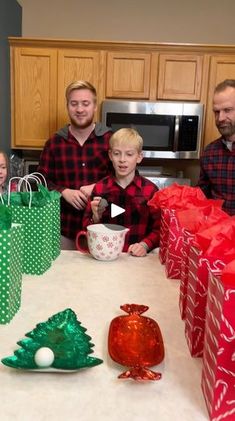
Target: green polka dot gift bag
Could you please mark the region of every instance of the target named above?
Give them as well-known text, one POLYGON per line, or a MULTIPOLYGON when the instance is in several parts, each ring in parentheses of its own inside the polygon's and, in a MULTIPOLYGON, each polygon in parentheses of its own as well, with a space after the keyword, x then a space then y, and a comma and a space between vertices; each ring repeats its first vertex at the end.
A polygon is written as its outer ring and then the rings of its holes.
POLYGON ((28 178, 36 179, 33 177, 27 176, 18 182, 18 192, 8 192, 7 203, 12 211, 12 219, 14 223, 22 224, 24 237, 23 242, 23 273, 39 275, 48 270, 52 262, 60 254, 60 193, 54 191, 50 192, 44 185, 37 183, 37 191, 33 191, 28 178), (23 185, 27 186, 26 191, 23 185))
POLYGON ((23 229, 21 225, 11 224, 11 211, 1 204, 0 207, 0 324, 5 324, 10 322, 19 309, 21 304, 22 271, 23 247, 22 248, 23 240, 23 229))
POLYGON ((60 202, 61 194, 54 190, 48 190, 46 179, 41 173, 35 172, 25 177, 27 180, 34 179, 38 186, 39 191, 43 201, 50 204, 48 212, 49 213, 48 218, 50 219, 51 227, 51 237, 47 240, 50 241, 51 251, 51 259, 54 260, 58 257, 61 251, 61 233, 60 202))

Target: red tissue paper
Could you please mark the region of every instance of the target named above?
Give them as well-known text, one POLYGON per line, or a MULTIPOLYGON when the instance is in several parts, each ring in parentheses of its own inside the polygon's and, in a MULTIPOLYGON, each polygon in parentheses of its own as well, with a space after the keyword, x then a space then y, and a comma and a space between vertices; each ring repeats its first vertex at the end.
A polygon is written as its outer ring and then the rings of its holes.
POLYGON ((234 421, 235 417, 235 310, 235 259, 227 265, 221 273, 210 273, 209 278, 207 309, 205 327, 204 348, 202 374, 202 388, 211 421, 219 421, 224 419, 227 421, 234 421))
POLYGON ((153 207, 162 209, 163 208, 168 208, 175 209, 184 207, 185 204, 192 201, 205 199, 205 196, 201 189, 197 187, 192 187, 184 185, 180 185, 176 183, 174 183, 168 187, 167 187, 156 192, 150 200, 149 199, 148 205, 153 207))

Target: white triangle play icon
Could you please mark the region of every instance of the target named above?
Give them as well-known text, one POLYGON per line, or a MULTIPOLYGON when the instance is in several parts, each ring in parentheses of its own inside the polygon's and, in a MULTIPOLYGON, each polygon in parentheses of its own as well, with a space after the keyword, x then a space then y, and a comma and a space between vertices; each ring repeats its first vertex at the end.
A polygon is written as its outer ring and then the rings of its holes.
POLYGON ((120 214, 124 213, 125 211, 126 210, 112 203, 111 204, 111 218, 113 218, 120 214))

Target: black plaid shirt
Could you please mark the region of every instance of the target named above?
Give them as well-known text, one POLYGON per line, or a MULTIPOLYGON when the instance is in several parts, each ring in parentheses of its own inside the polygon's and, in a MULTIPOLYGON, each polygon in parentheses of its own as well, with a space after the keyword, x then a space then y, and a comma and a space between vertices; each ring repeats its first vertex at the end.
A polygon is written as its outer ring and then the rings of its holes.
POLYGON ((235 141, 232 146, 232 151, 229 150, 222 138, 219 138, 206 147, 201 157, 200 163, 201 167, 198 185, 205 194, 207 198, 220 199, 224 200, 223 209, 226 212, 230 215, 235 215, 235 141))
MULTIPOLYGON (((100 126, 102 124, 96 124, 95 128, 82 147, 70 132, 67 126, 60 130, 50 139, 46 143, 41 155, 38 171, 44 175, 47 180, 49 188, 62 192, 65 188, 74 189, 79 189, 83 185, 93 184, 108 174, 112 167, 111 163, 108 156, 109 142, 112 132, 108 128, 100 126)), ((61 230, 62 234, 69 238, 74 239, 77 233, 82 227, 82 220, 83 212, 76 209, 68 203, 62 197, 61 202, 61 230)))

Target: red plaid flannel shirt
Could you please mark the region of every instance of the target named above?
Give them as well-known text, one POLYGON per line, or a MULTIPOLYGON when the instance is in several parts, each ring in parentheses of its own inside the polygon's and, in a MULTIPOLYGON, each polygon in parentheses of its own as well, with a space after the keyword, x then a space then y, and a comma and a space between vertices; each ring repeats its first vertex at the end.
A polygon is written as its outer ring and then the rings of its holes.
MULTIPOLYGON (((62 192, 65 188, 74 189, 79 189, 83 185, 93 184, 108 174, 112 167, 108 156, 109 142, 112 132, 100 124, 96 124, 95 128, 82 147, 70 132, 68 126, 66 126, 58 131, 52 138, 47 141, 41 154, 38 171, 44 175, 47 180, 49 188, 62 192)), ((74 239, 77 233, 82 227, 82 222, 83 212, 76 209, 68 203, 61 197, 61 230, 62 234, 69 238, 74 239)))
MULTIPOLYGON (((97 183, 92 191, 91 201, 94 196, 100 196, 105 199, 106 199, 109 205, 103 213, 101 223, 110 223, 124 226, 130 230, 126 235, 123 251, 127 251, 129 245, 143 241, 146 243, 150 250, 158 246, 159 242, 160 216, 160 212, 147 205, 148 200, 152 198, 153 194, 158 190, 157 186, 147 179, 141 176, 137 172, 134 179, 125 189, 116 183, 115 177, 112 175, 106 177, 97 183), (125 209, 125 212, 115 217, 111 218, 111 203, 115 204, 125 209)), ((92 223, 92 211, 89 200, 84 214, 83 223, 83 228, 85 228, 92 223)))
POLYGON ((198 185, 208 198, 220 199, 224 200, 223 209, 226 212, 230 215, 235 215, 235 142, 232 146, 232 152, 228 149, 221 137, 207 146, 202 154, 200 162, 201 168, 198 185))

